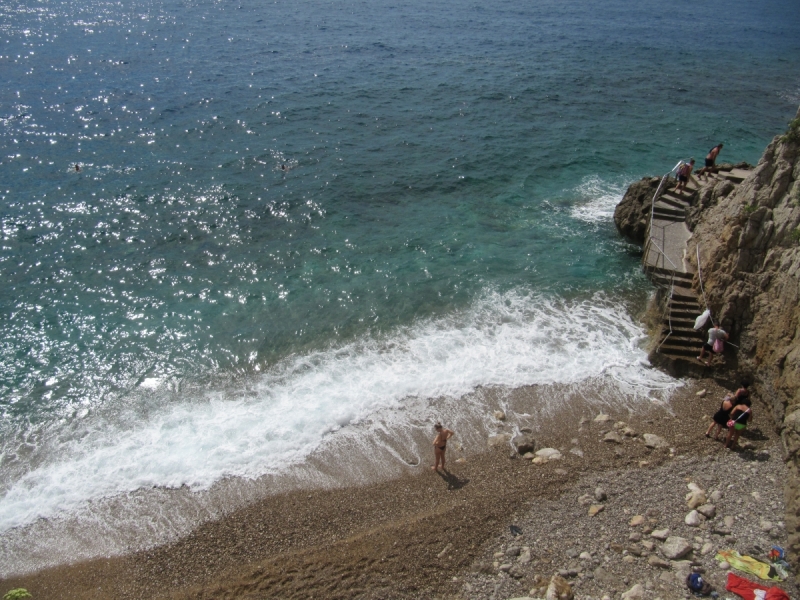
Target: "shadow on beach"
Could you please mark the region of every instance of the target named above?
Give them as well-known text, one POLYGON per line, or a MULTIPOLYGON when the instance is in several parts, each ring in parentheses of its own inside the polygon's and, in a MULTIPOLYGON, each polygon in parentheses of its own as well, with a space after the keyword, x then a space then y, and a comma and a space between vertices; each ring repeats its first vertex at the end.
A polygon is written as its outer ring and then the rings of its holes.
POLYGON ((436 472, 443 480, 447 485, 447 490, 458 490, 462 488, 467 485, 471 481, 468 479, 462 479, 450 472, 445 469, 440 470, 442 471, 437 470, 436 472))

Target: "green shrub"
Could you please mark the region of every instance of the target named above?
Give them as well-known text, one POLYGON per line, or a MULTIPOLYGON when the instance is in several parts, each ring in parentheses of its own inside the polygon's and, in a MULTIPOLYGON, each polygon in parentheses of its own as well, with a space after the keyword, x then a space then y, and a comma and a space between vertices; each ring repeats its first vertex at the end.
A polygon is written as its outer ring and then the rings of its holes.
POLYGON ((32 596, 26 589, 22 588, 18 588, 9 591, 3 596, 3 600, 22 600, 28 598, 32 598, 32 596))
POLYGON ((800 243, 800 227, 796 227, 791 233, 790 236, 791 240, 795 243, 800 243))
POLYGON ((757 210, 758 206, 755 204, 746 204, 743 209, 746 216, 747 215, 748 216, 752 214, 757 210))
POLYGON ((789 127, 786 133, 781 137, 781 141, 786 142, 800 142, 800 117, 794 119, 789 123, 789 127))

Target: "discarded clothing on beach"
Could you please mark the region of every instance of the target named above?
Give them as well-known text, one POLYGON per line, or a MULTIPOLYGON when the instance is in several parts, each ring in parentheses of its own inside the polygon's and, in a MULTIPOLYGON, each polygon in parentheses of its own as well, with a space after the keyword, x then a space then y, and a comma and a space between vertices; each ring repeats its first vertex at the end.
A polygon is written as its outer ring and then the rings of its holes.
POLYGON ((782 580, 775 569, 770 565, 749 556, 743 556, 734 550, 722 550, 714 558, 719 561, 727 561, 733 568, 756 576, 764 580, 782 580))
POLYGON ((784 591, 777 587, 768 588, 764 586, 729 572, 726 586, 726 590, 736 594, 746 600, 791 600, 789 596, 784 591))

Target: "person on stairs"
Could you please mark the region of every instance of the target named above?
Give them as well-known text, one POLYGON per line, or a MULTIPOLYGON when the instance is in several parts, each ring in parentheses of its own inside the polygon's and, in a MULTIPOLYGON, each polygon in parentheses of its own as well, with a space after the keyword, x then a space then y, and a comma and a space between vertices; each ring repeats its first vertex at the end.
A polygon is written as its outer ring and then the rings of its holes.
POLYGON ((695 164, 695 159, 691 157, 689 163, 683 163, 678 170, 677 175, 678 182, 674 191, 679 193, 685 190, 687 182, 688 182, 695 164))
POLYGON ((704 343, 701 349, 700 354, 697 358, 707 366, 710 366, 710 358, 714 355, 711 353, 722 353, 724 346, 724 342, 728 340, 729 336, 718 324, 714 324, 708 333, 708 341, 704 343), (705 361, 704 358, 707 351, 709 355, 709 360, 705 361))
POLYGON ((718 171, 715 164, 716 159, 724 144, 720 143, 709 151, 705 159, 705 166, 697 172, 698 179, 705 177, 707 173, 715 173, 718 171))

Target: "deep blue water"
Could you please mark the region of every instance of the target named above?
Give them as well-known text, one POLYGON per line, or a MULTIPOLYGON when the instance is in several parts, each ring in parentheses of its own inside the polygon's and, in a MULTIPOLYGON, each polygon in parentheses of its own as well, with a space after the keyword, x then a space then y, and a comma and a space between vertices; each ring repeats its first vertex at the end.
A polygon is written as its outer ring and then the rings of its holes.
MULTIPOLYGON (((794 0, 685 2, 527 1, 425 3, 417 0, 360 2, 24 1, 0 7, 2 89, 0 93, 0 307, 0 523, 5 529, 100 496, 150 485, 207 485, 225 474, 254 476, 309 451, 324 433, 407 398, 462 393, 476 386, 535 384, 543 356, 574 356, 575 348, 547 347, 546 340, 586 338, 596 309, 618 321, 648 293, 634 250, 617 238, 610 215, 629 181, 669 170, 680 158, 702 157, 718 141, 725 144, 721 160, 756 162, 769 139, 784 130, 800 102, 800 13, 794 0), (267 422, 257 433, 231 422, 223 440, 207 435, 242 397, 248 409, 239 417, 267 422), (147 462, 169 453, 188 456, 185 464, 141 464, 148 447, 147 462), (511 321, 516 329, 507 344, 493 333, 511 321), (227 443, 244 459, 234 464, 219 455, 227 443), (466 346, 483 358, 448 362, 466 346), (375 384, 391 370, 393 391, 375 384), (172 418, 189 429, 170 435, 172 418), (527 334, 550 316, 539 337, 527 334), (184 439, 195 434, 204 441, 195 446, 184 439), (530 362, 508 368, 520 354, 530 362), (135 459, 119 468, 122 454, 135 459)), ((603 359, 593 348, 560 381, 596 373, 630 351, 637 326, 632 321, 597 341, 611 353, 603 359)))

